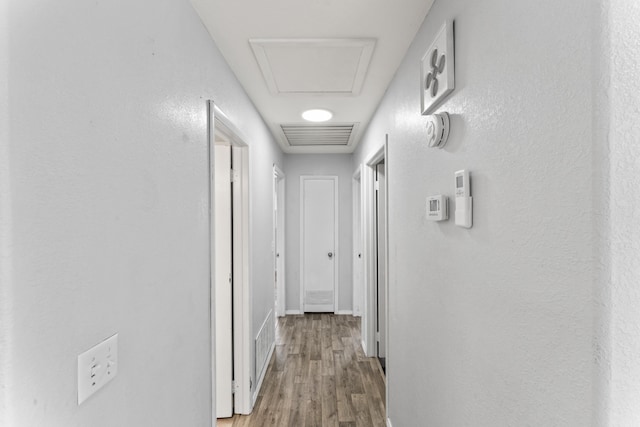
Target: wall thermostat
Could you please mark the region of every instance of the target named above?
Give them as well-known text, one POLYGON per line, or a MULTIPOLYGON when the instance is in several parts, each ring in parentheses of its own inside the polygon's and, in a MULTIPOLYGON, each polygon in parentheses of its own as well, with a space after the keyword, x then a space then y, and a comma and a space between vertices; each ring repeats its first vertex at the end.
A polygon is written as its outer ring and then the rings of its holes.
POLYGON ((472 228, 472 202, 469 172, 466 170, 461 170, 456 172, 455 173, 455 200, 456 204, 455 215, 455 224, 465 228, 472 228))
POLYGON ((442 148, 445 146, 448 139, 450 126, 450 122, 448 113, 444 112, 442 113, 438 113, 427 116, 427 142, 429 147, 436 148, 442 148))
POLYGON ((449 215, 448 214, 448 197, 443 195, 435 195, 427 198, 426 206, 427 210, 427 220, 438 221, 447 220, 449 215))

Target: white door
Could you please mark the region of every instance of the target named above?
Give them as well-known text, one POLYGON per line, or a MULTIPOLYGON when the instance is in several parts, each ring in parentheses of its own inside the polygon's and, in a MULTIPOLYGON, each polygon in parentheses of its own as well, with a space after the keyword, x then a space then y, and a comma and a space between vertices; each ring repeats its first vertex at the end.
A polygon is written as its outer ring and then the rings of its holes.
POLYGON ((301 268, 302 306, 304 312, 335 312, 337 261, 337 200, 338 180, 337 176, 323 177, 316 177, 302 176, 301 181, 301 268))
POLYGON ((353 316, 361 316, 363 308, 364 282, 363 278, 364 274, 364 267, 362 229, 362 216, 361 183, 359 175, 358 178, 354 178, 352 187, 353 207, 352 211, 353 217, 353 266, 353 316))
POLYGON ((276 311, 276 316, 280 317, 285 316, 285 242, 285 180, 284 176, 281 172, 277 172, 275 176, 275 199, 274 203, 275 207, 275 228, 274 232, 275 240, 275 293, 276 299, 275 303, 276 311))
POLYGON ((377 330, 378 334, 377 355, 380 361, 382 368, 386 371, 386 303, 387 290, 386 269, 386 189, 385 163, 381 163, 376 166, 376 214, 377 268, 377 287, 376 291, 377 299, 377 330))
POLYGON ((233 354, 232 337, 232 219, 231 154, 231 147, 227 145, 214 145, 215 190, 214 221, 215 263, 215 332, 216 414, 217 418, 225 418, 233 416, 233 404, 232 385, 233 369, 232 360, 233 354))

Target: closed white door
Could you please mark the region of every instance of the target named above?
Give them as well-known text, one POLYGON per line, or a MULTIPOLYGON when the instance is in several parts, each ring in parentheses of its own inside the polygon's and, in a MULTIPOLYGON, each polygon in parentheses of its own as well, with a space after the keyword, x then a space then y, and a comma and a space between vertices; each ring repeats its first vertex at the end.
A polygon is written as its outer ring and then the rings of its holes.
POLYGON ((323 177, 316 177, 302 176, 301 181, 301 266, 302 304, 304 312, 335 312, 337 260, 337 200, 338 180, 337 176, 323 177))
POLYGON ((275 223, 276 227, 275 232, 275 275, 276 315, 279 317, 285 316, 285 238, 285 177, 276 178, 276 198, 275 223))
POLYGON ((360 178, 354 179, 352 187, 353 207, 352 213, 353 215, 352 227, 353 239, 353 258, 352 262, 353 274, 353 312, 354 316, 362 316, 364 288, 364 268, 363 257, 361 207, 361 186, 360 178))
POLYGON ((226 418, 233 416, 233 403, 232 386, 233 370, 232 359, 233 355, 232 332, 232 204, 231 169, 231 147, 226 145, 214 145, 215 197, 214 204, 214 229, 215 255, 214 259, 215 277, 215 338, 216 414, 217 418, 226 418))

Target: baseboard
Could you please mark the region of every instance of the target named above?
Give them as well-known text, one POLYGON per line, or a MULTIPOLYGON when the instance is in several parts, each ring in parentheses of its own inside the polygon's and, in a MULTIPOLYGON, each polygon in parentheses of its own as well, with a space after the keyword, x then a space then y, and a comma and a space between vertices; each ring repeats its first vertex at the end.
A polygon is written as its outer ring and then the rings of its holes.
MULTIPOLYGON (((353 315, 353 311, 351 310, 338 310, 340 311, 336 311, 335 314, 340 315, 353 315)), ((286 310, 285 314, 288 315, 299 315, 304 314, 299 310, 286 310)))
POLYGON ((387 427, 393 427, 391 422, 390 418, 387 418, 387 427))
POLYGON ((271 346, 269 353, 267 357, 267 365, 263 371, 261 376, 258 380, 258 381, 251 398, 252 402, 251 407, 253 408, 257 399, 258 395, 264 379, 268 370, 268 366, 273 355, 273 353, 275 349, 275 341, 274 341, 271 346))
POLYGON ((303 313, 299 310, 286 310, 285 313, 287 315, 299 315, 303 313))

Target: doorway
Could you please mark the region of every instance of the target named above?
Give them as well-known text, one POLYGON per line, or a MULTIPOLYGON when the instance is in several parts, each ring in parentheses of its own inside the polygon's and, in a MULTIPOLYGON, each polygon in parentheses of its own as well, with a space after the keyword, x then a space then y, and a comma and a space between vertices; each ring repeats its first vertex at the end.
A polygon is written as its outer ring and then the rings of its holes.
POLYGON ((276 317, 281 317, 285 316, 285 300, 286 296, 285 291, 285 203, 285 175, 279 167, 274 164, 273 168, 274 184, 273 190, 274 224, 274 281, 275 309, 276 317))
POLYGON ((388 301, 389 297, 388 280, 388 182, 389 169, 387 159, 388 135, 384 143, 362 166, 362 191, 364 262, 364 308, 362 326, 363 349, 367 356, 379 358, 385 369, 388 364, 388 301))
POLYGON ((300 180, 301 226, 301 285, 300 302, 304 312, 334 312, 337 310, 338 262, 337 252, 338 246, 338 176, 301 176, 300 180))
POLYGON ((208 101, 208 112, 209 138, 208 144, 210 176, 209 194, 211 311, 210 315, 212 339, 211 344, 212 419, 230 417, 235 413, 246 414, 251 413, 250 380, 249 283, 249 227, 248 148, 240 133, 213 102, 208 101))

